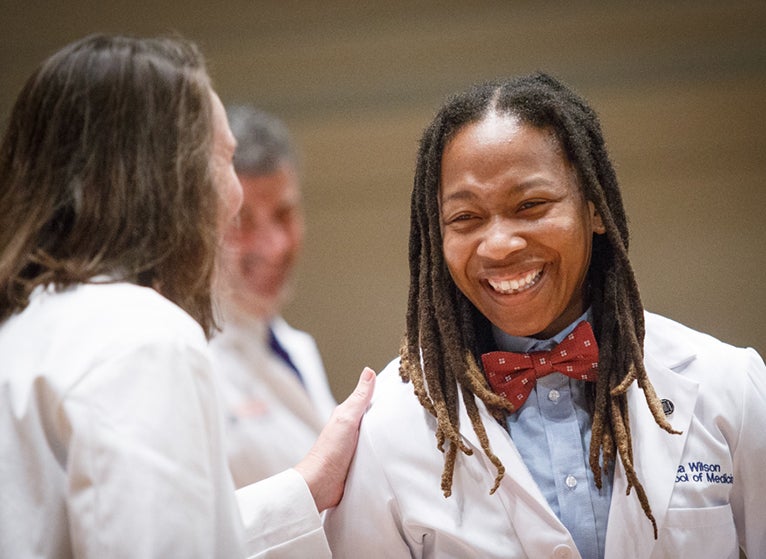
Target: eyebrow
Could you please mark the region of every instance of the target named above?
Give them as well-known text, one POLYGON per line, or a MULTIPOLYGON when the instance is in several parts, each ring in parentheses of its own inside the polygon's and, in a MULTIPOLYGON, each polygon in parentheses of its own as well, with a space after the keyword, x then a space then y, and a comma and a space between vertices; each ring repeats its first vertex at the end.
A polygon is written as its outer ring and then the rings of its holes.
POLYGON ((441 199, 441 202, 444 203, 452 201, 471 200, 478 198, 478 197, 474 192, 467 190, 459 190, 459 191, 452 193, 448 196, 441 199))
MULTIPOLYGON (((533 177, 533 178, 522 183, 516 184, 509 188, 509 191, 516 193, 521 193, 539 186, 550 186, 554 183, 541 177, 533 177)), ((467 201, 479 199, 481 196, 472 190, 468 189, 461 189, 441 199, 441 203, 446 203, 452 201, 467 201)))

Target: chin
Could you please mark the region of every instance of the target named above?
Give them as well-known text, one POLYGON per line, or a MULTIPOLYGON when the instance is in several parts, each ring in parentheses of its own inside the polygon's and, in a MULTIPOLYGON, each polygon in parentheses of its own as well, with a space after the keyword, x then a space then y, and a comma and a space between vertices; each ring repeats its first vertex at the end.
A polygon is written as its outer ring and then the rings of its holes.
POLYGON ((505 319, 497 322, 491 321, 500 329, 507 334, 518 337, 536 337, 542 332, 549 328, 552 323, 547 323, 535 321, 524 321, 522 320, 508 321, 506 317, 505 319))

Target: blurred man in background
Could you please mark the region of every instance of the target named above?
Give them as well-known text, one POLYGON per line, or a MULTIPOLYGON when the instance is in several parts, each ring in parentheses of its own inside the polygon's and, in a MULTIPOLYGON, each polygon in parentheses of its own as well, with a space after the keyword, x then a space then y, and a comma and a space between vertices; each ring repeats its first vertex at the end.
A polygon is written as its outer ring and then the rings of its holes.
POLYGON ((212 346, 217 370, 221 377, 223 401, 227 412, 227 449, 230 467, 237 488, 287 469, 302 458, 312 445, 335 405, 315 341, 309 334, 292 328, 279 314, 290 297, 292 272, 303 243, 305 229, 296 153, 285 125, 274 116, 249 106, 230 106, 227 111, 233 133, 238 143, 234 158, 234 166, 243 188, 244 199, 238 218, 230 225, 224 240, 222 270, 218 290, 222 313, 222 332, 213 339, 212 346))

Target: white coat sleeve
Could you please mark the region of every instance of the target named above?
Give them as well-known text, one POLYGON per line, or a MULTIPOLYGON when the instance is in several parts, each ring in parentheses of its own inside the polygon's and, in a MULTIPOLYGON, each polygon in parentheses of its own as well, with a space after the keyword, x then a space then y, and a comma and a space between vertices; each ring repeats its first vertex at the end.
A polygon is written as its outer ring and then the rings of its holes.
POLYGON ((766 464, 766 425, 766 367, 758 354, 752 349, 747 349, 746 380, 742 397, 742 421, 740 435, 733 453, 734 479, 731 501, 740 544, 749 558, 766 557, 766 500, 763 495, 764 483, 764 464, 766 464))
POLYGON ((237 498, 241 515, 245 526, 245 544, 248 557, 276 559, 288 559, 297 557, 330 558, 331 554, 314 500, 304 480, 297 471, 290 469, 284 472, 237 490, 237 498))
POLYGON ((390 482, 381 466, 385 458, 376 453, 368 432, 363 421, 355 457, 352 463, 342 500, 337 507, 326 512, 324 524, 334 559, 401 559, 414 557, 405 541, 398 503, 390 482))

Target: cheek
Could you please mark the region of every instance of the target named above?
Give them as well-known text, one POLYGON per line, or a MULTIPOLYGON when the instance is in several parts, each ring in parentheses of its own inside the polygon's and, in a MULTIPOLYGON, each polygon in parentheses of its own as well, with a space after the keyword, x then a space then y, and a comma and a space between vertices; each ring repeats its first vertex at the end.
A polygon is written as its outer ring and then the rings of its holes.
POLYGON ((227 221, 230 221, 234 219, 238 213, 242 205, 243 199, 243 193, 241 185, 235 173, 231 170, 227 174, 225 190, 223 194, 224 202, 227 209, 227 221))
POLYGON ((449 272, 456 284, 460 285, 463 283, 462 279, 465 275, 466 271, 466 267, 471 253, 468 243, 459 240, 450 235, 445 235, 442 245, 444 260, 449 272))
POLYGON ((239 211, 243 201, 243 194, 241 185, 231 165, 224 163, 220 158, 214 157, 212 164, 212 170, 211 175, 213 183, 218 195, 220 207, 219 212, 222 230, 226 231, 229 225, 239 211))
POLYGON ((584 280, 590 263, 592 246, 592 239, 593 233, 585 229, 581 229, 575 234, 570 233, 560 248, 560 252, 562 261, 562 271, 565 275, 566 281, 565 285, 569 285, 569 289, 576 289, 584 280))

